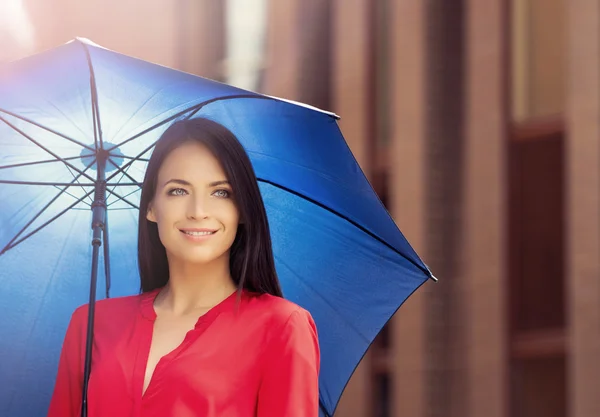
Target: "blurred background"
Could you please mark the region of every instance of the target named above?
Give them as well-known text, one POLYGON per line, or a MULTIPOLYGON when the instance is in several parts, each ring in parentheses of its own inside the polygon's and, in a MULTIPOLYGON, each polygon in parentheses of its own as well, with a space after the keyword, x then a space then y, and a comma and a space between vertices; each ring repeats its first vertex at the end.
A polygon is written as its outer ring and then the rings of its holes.
POLYGON ((600 417, 600 1, 594 0, 203 0, 0 0, 0 63, 63 44, 78 35, 119 52, 270 95, 301 101, 339 114, 342 131, 366 174, 407 238, 441 281, 427 284, 403 306, 378 337, 356 371, 336 412, 336 417, 600 417))

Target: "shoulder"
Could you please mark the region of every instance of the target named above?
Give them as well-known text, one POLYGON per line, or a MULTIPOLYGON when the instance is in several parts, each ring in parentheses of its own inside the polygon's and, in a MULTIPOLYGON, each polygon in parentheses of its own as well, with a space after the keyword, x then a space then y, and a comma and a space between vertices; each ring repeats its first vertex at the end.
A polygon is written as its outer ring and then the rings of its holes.
MULTIPOLYGON (((95 314, 97 319, 101 319, 107 316, 111 317, 127 315, 138 310, 143 300, 148 297, 148 294, 137 294, 139 295, 126 296, 97 300, 95 304, 95 314)), ((75 309, 73 313, 72 320, 75 321, 87 320, 89 309, 89 304, 83 304, 75 309)))
POLYGON ((276 349, 297 344, 313 346, 318 349, 318 338, 316 325, 310 313, 304 308, 289 300, 267 294, 255 295, 249 298, 247 312, 250 313, 247 317, 246 321, 252 321, 251 327, 257 326, 263 330, 258 333, 263 335, 262 343, 266 346, 270 346, 276 349))
POLYGON ((314 326, 314 322, 310 313, 305 309, 290 300, 268 294, 252 295, 248 303, 251 310, 254 310, 256 314, 260 316, 271 328, 280 328, 286 326, 286 324, 295 322, 299 320, 304 321, 314 326))

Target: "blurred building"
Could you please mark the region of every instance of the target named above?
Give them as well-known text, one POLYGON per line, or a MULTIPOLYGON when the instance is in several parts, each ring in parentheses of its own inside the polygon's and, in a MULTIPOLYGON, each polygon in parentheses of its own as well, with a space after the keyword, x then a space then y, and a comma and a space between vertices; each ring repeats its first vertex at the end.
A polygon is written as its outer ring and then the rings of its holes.
POLYGON ((52 2, 25 1, 35 32, 35 50, 47 49, 79 35, 120 52, 273 95, 302 101, 341 114, 341 127, 355 155, 406 236, 441 281, 427 284, 399 310, 369 351, 353 377, 335 415, 341 417, 567 417, 600 417, 600 202, 600 3, 596 0, 470 0, 429 2, 418 0, 144 0, 56 0, 52 2))

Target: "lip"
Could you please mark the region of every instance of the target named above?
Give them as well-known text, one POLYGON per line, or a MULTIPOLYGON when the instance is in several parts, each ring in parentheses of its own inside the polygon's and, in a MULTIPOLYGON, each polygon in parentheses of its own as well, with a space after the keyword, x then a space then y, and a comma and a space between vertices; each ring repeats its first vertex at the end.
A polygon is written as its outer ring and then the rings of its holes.
POLYGON ((182 232, 213 232, 213 233, 217 231, 217 229, 201 228, 181 228, 183 229, 178 229, 182 232))
POLYGON ((195 242, 201 242, 211 238, 215 235, 218 230, 214 229, 202 228, 186 228, 184 229, 179 229, 183 236, 188 240, 195 242), (211 232, 211 234, 196 236, 191 235, 185 232, 211 232))

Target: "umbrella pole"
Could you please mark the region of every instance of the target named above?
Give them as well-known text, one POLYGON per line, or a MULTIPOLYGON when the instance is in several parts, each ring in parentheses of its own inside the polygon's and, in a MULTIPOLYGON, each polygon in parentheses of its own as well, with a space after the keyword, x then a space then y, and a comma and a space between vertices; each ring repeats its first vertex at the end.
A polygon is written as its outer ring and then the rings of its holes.
POLYGON ((92 227, 93 233, 92 244, 93 248, 92 261, 87 329, 86 340, 86 346, 81 409, 81 417, 87 417, 87 394, 91 367, 94 327, 97 277, 98 273, 99 253, 100 247, 102 243, 102 235, 105 228, 106 212, 107 207, 106 202, 106 178, 105 171, 108 154, 106 151, 100 150, 97 156, 97 179, 95 187, 95 197, 92 206, 92 227))

